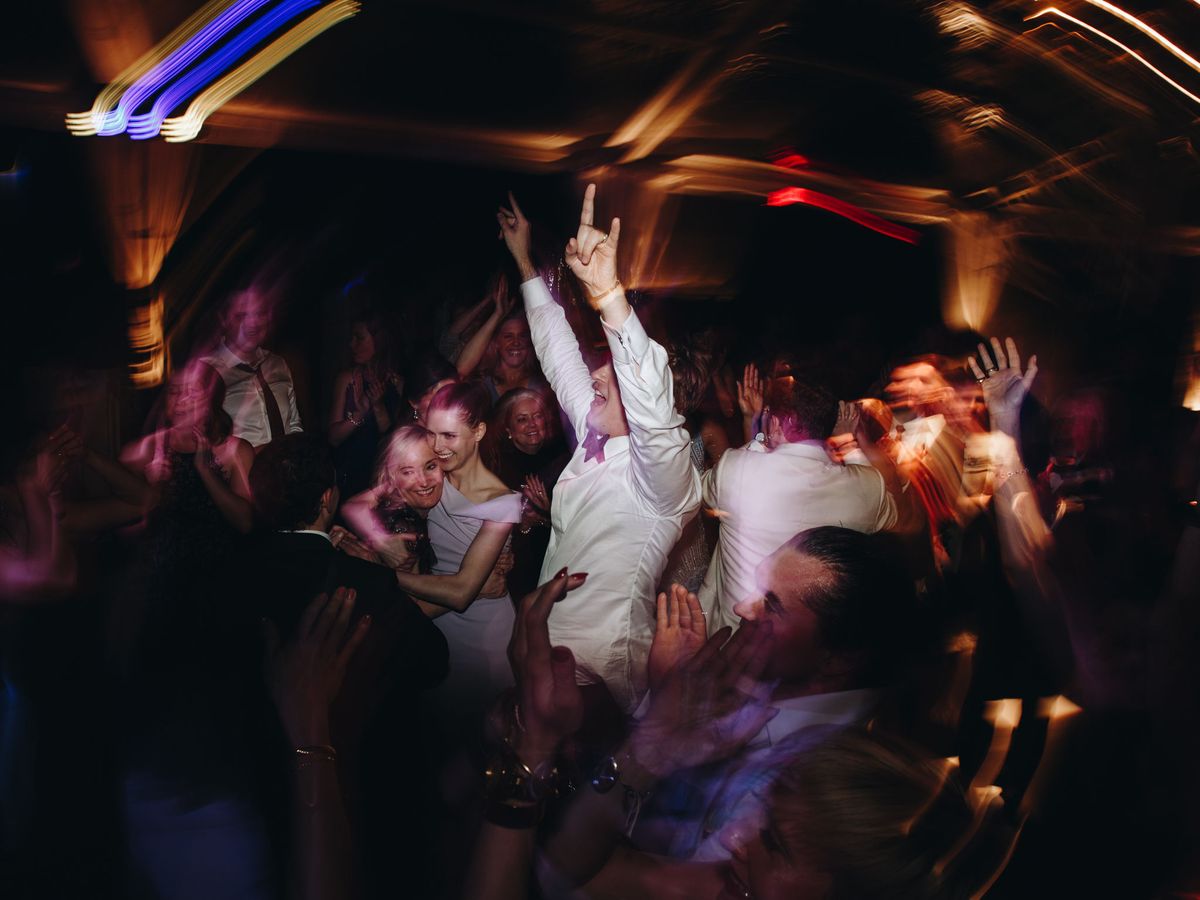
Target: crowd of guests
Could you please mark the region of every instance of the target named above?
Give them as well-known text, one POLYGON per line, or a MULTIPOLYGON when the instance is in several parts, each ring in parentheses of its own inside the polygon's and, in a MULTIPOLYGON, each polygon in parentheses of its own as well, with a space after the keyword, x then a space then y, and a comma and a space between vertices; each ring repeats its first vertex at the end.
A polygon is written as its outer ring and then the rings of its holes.
POLYGON ((513 196, 495 217, 512 262, 478 304, 460 310, 434 351, 403 361, 385 312, 365 309, 349 324, 349 367, 335 377, 327 421, 302 423, 290 367, 270 349, 273 315, 255 291, 234 293, 219 312, 219 337, 170 375, 157 424, 113 459, 71 425, 55 424, 13 462, 3 496, 0 559, 0 888, 5 896, 266 897, 954 898, 983 896, 1181 896, 1198 886, 1193 655, 1200 576, 1200 428, 1182 417, 1155 420, 1129 396, 1084 384, 1035 415, 1038 364, 1011 339, 981 341, 970 356, 915 356, 896 363, 873 396, 837 399, 815 373, 784 358, 749 361, 735 378, 719 337, 652 335, 618 279, 621 221, 598 226, 592 185, 562 259, 575 281, 570 296, 538 267, 527 219, 513 196), (79 670, 48 677, 38 657, 69 663, 36 613, 49 608, 96 627, 72 653, 79 670), (567 315, 577 297, 598 321, 604 345, 582 345, 567 315))

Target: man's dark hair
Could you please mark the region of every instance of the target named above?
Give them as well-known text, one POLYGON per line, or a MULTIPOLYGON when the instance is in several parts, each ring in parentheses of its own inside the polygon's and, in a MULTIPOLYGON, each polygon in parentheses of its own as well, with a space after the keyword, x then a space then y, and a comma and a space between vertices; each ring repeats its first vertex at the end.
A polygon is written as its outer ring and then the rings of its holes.
POLYGON ((836 398, 822 386, 798 377, 788 376, 772 379, 768 382, 765 393, 765 405, 771 413, 780 419, 789 438, 801 432, 809 440, 823 440, 829 437, 836 422, 838 409, 836 398))
POLYGON ((321 495, 336 484, 336 473, 328 444, 318 436, 302 433, 293 433, 274 440, 259 452, 250 471, 249 480, 254 506, 262 524, 272 530, 300 528, 312 523, 319 517, 321 495))
POLYGON ((915 651, 917 604, 914 585, 903 564, 894 537, 884 534, 869 535, 837 526, 822 526, 798 533, 784 546, 820 562, 827 573, 806 585, 802 601, 816 616, 820 644, 829 651, 858 659, 855 687, 880 686, 894 681, 915 651))

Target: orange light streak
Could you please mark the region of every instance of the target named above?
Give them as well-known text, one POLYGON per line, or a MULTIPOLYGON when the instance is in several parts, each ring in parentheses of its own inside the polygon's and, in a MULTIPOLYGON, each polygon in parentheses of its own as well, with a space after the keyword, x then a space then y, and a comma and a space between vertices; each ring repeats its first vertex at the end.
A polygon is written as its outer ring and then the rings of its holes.
POLYGON ((1080 27, 1113 44, 1155 74, 1162 80, 1193 101, 1200 105, 1200 97, 1193 93, 1171 78, 1164 72, 1156 67, 1130 47, 1092 25, 1055 7, 1048 7, 1026 17, 1027 21, 1047 15, 1055 15, 1080 27))
MULTIPOLYGON (((1129 13, 1104 0, 1084 0, 1087 2, 1115 16, 1145 34, 1193 69, 1200 73, 1200 62, 1160 33, 1129 13)), ((1195 1, 1200 5, 1200 0, 1195 1)))

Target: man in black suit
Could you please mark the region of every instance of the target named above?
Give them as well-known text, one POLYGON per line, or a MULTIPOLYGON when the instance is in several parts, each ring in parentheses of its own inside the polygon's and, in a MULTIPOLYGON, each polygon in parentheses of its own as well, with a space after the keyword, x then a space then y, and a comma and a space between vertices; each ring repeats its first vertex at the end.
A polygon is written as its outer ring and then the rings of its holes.
POLYGON ((316 436, 296 432, 272 442, 257 455, 249 477, 252 497, 264 531, 243 562, 246 603, 260 616, 273 620, 286 640, 314 595, 346 586, 358 592, 353 615, 372 617, 367 635, 348 665, 341 690, 331 709, 331 730, 338 757, 339 772, 366 877, 368 894, 412 894, 428 854, 423 847, 421 806, 436 799, 419 795, 430 786, 428 759, 420 735, 418 693, 441 682, 447 670, 448 653, 444 636, 398 586, 392 570, 335 548, 329 534, 340 500, 329 446, 316 436))

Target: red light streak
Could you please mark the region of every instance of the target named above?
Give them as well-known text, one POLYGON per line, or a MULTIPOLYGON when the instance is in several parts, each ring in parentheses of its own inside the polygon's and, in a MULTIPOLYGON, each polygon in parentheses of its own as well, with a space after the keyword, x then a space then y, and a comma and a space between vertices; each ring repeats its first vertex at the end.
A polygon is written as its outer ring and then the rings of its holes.
POLYGON ((886 220, 849 203, 823 193, 799 187, 789 187, 771 192, 767 197, 766 205, 776 207, 797 204, 805 204, 826 210, 886 236, 912 244, 918 243, 920 239, 919 232, 886 220))
POLYGON ((811 162, 808 158, 794 152, 788 152, 780 155, 772 160, 774 164, 783 167, 794 169, 810 167, 811 162))

